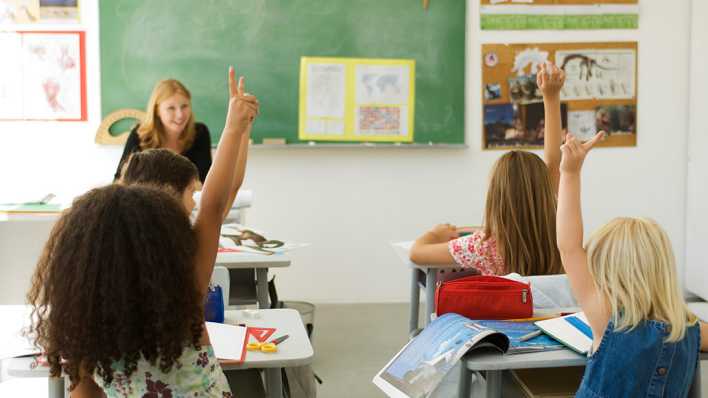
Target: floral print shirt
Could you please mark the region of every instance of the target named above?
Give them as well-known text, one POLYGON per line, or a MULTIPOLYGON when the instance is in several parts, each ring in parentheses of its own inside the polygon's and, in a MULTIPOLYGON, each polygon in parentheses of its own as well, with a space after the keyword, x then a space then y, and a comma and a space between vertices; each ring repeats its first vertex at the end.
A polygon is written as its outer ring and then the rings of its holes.
POLYGON ((502 275, 506 274, 506 267, 501 256, 498 253, 497 244, 494 238, 484 239, 485 236, 483 231, 476 231, 471 234, 449 241, 448 245, 448 249, 455 262, 464 268, 474 268, 479 271, 482 275, 502 275))
POLYGON ((137 364, 137 370, 128 377, 121 371, 124 367, 122 361, 118 361, 113 364, 114 376, 113 381, 109 384, 105 384, 102 378, 95 372, 94 379, 98 386, 102 388, 108 398, 123 398, 130 397, 153 398, 175 398, 198 397, 221 398, 233 398, 226 378, 215 356, 212 346, 208 345, 198 351, 191 347, 186 347, 178 363, 174 364, 170 372, 166 373, 162 372, 159 367, 159 358, 153 366, 142 357, 137 364))

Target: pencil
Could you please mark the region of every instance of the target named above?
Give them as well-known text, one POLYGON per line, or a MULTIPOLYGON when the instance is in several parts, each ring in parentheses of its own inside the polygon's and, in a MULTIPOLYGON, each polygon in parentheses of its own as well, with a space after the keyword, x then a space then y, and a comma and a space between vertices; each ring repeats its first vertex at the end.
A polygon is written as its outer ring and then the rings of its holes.
POLYGON ((522 336, 519 339, 520 342, 524 342, 536 337, 542 334, 542 329, 541 331, 540 329, 522 336))

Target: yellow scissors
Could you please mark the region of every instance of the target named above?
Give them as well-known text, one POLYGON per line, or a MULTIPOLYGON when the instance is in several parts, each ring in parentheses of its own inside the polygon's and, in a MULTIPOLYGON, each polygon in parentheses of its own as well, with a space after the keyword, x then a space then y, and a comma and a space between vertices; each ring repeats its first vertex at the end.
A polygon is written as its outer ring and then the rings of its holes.
POLYGON ((273 353, 277 352, 277 345, 287 339, 290 335, 284 335, 268 342, 253 342, 247 344, 247 351, 260 351, 266 353, 273 353))

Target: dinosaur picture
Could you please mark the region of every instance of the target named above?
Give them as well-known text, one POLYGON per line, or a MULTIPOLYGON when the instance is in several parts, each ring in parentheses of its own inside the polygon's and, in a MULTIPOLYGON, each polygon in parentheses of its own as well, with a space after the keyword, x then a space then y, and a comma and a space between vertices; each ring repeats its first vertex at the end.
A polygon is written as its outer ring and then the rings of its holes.
POLYGON ((567 72, 566 68, 569 63, 576 60, 579 60, 579 74, 578 79, 583 79, 583 76, 587 82, 593 75, 593 69, 611 70, 615 68, 602 67, 596 60, 586 55, 582 54, 569 54, 564 58, 563 62, 560 67, 562 69, 567 72))
POLYGON ((635 97, 636 65, 636 51, 632 49, 577 49, 573 50, 559 50, 555 52, 555 61, 566 73, 566 83, 561 93, 563 100, 618 99, 631 99, 635 97))

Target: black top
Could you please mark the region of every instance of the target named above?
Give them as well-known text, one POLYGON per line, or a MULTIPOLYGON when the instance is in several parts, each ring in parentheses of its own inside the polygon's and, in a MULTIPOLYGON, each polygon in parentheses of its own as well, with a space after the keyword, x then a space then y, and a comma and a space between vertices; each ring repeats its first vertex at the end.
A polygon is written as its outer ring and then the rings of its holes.
MULTIPOLYGON (((212 163, 211 152, 211 143, 209 131, 206 125, 198 122, 195 125, 196 133, 194 141, 191 147, 181 154, 194 163, 198 169, 200 181, 203 183, 210 168, 212 163)), ((133 152, 141 152, 139 137, 137 133, 138 126, 135 126, 130 132, 124 148, 124 150, 114 177, 115 181, 119 178, 123 164, 133 152)))

